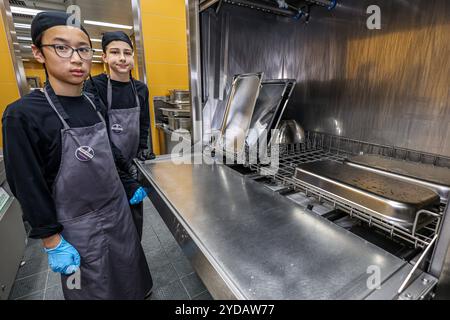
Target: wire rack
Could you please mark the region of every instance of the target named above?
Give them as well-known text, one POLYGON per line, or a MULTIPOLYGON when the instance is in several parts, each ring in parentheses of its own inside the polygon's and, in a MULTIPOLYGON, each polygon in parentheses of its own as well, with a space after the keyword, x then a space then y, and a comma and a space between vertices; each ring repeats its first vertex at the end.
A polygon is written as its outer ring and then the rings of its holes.
POLYGON ((359 219, 386 232, 391 237, 395 237, 411 243, 415 247, 423 248, 429 245, 434 236, 439 232, 442 217, 445 206, 441 205, 436 212, 425 210, 421 210, 416 213, 416 217, 413 227, 409 229, 393 224, 375 212, 339 197, 339 198, 321 189, 294 178, 295 168, 301 164, 324 160, 341 161, 351 155, 366 153, 376 154, 437 165, 443 165, 450 164, 450 159, 436 155, 421 153, 416 151, 375 144, 313 132, 307 132, 305 142, 306 143, 280 146, 279 153, 279 162, 277 166, 262 164, 247 163, 248 167, 261 175, 270 176, 284 185, 295 190, 303 191, 308 196, 316 197, 319 202, 327 202, 335 208, 348 213, 351 217, 359 219), (426 215, 430 217, 425 225, 418 224, 420 215, 426 215))

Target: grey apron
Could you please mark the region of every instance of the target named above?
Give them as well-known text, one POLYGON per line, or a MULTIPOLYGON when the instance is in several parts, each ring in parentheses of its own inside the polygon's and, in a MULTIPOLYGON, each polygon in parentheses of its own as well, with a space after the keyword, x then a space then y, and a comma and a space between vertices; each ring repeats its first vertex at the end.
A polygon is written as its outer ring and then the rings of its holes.
MULTIPOLYGON (((71 289, 67 287, 68 276, 61 275, 64 298, 69 299, 143 299, 152 287, 152 281, 143 250, 133 223, 127 198, 115 166, 104 119, 99 112, 98 114, 102 121, 92 126, 77 128, 70 128, 66 121, 68 117, 53 91, 48 84, 44 90, 45 96, 63 124, 62 135, 62 153, 60 167, 52 189, 56 208, 58 221, 64 226, 63 237, 79 251, 81 258, 80 276, 81 289, 71 289)), ((84 94, 94 108, 95 104, 84 94)))
POLYGON ((110 134, 111 140, 118 149, 121 150, 122 154, 129 164, 137 155, 139 145, 140 125, 140 108, 139 99, 133 79, 131 79, 131 84, 135 98, 135 107, 131 108, 116 109, 112 109, 112 86, 110 78, 108 76, 107 95, 107 111, 110 128, 110 134))
MULTIPOLYGON (((110 136, 111 140, 114 144, 122 153, 127 162, 130 163, 137 155, 139 145, 140 127, 140 108, 139 99, 133 79, 131 79, 131 84, 135 98, 135 102, 136 106, 134 108, 112 109, 112 86, 110 78, 108 76, 107 93, 107 111, 110 128, 110 136)), ((143 223, 143 202, 130 206, 134 223, 138 232, 139 239, 142 239, 143 223)))

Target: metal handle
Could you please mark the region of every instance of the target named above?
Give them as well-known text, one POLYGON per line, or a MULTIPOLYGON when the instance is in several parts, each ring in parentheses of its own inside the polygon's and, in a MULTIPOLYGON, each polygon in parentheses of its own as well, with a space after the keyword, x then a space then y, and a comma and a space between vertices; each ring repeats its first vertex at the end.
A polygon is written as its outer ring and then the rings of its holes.
MULTIPOLYGON (((417 226, 420 215, 424 214, 423 213, 436 217, 441 218, 441 214, 422 209, 417 212, 415 218, 412 230, 412 235, 415 236, 417 230, 417 226)), ((438 224, 436 227, 436 232, 438 229, 440 221, 440 219, 439 218, 438 224)))

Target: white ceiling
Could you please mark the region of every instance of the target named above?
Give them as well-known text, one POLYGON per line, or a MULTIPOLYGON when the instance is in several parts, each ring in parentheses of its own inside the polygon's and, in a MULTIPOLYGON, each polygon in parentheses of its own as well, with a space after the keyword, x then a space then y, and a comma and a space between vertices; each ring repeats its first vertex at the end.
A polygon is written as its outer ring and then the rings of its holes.
MULTIPOLYGON (((70 5, 78 5, 81 9, 81 17, 82 21, 86 20, 90 20, 125 25, 133 26, 133 18, 131 4, 131 0, 48 0, 42 1, 20 0, 9 0, 11 6, 21 7, 42 10, 55 10, 64 11, 70 5)), ((129 30, 89 25, 83 24, 92 39, 101 39, 104 32, 108 31, 121 30, 125 32, 129 35, 133 35, 133 29, 129 30)), ((30 45, 31 41, 22 40, 18 40, 21 45, 20 53, 15 53, 25 59, 32 59, 31 49, 22 47, 30 45)), ((13 19, 14 23, 30 24, 34 16, 13 14, 13 19)), ((15 28, 17 36, 30 37, 30 29, 15 28)), ((101 49, 101 43, 97 42, 93 42, 94 48, 101 49)))

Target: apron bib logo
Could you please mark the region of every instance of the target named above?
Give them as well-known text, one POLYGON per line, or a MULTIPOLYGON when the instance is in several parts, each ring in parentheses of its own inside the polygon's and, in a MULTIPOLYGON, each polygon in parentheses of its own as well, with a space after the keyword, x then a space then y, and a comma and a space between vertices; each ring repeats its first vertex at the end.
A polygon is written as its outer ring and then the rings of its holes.
POLYGON ((90 161, 94 156, 94 150, 89 146, 82 146, 78 148, 77 148, 75 152, 75 155, 78 160, 83 162, 90 161))
POLYGON ((119 134, 123 132, 123 127, 119 124, 114 124, 114 126, 113 124, 111 128, 112 132, 113 132, 117 134, 119 134))

